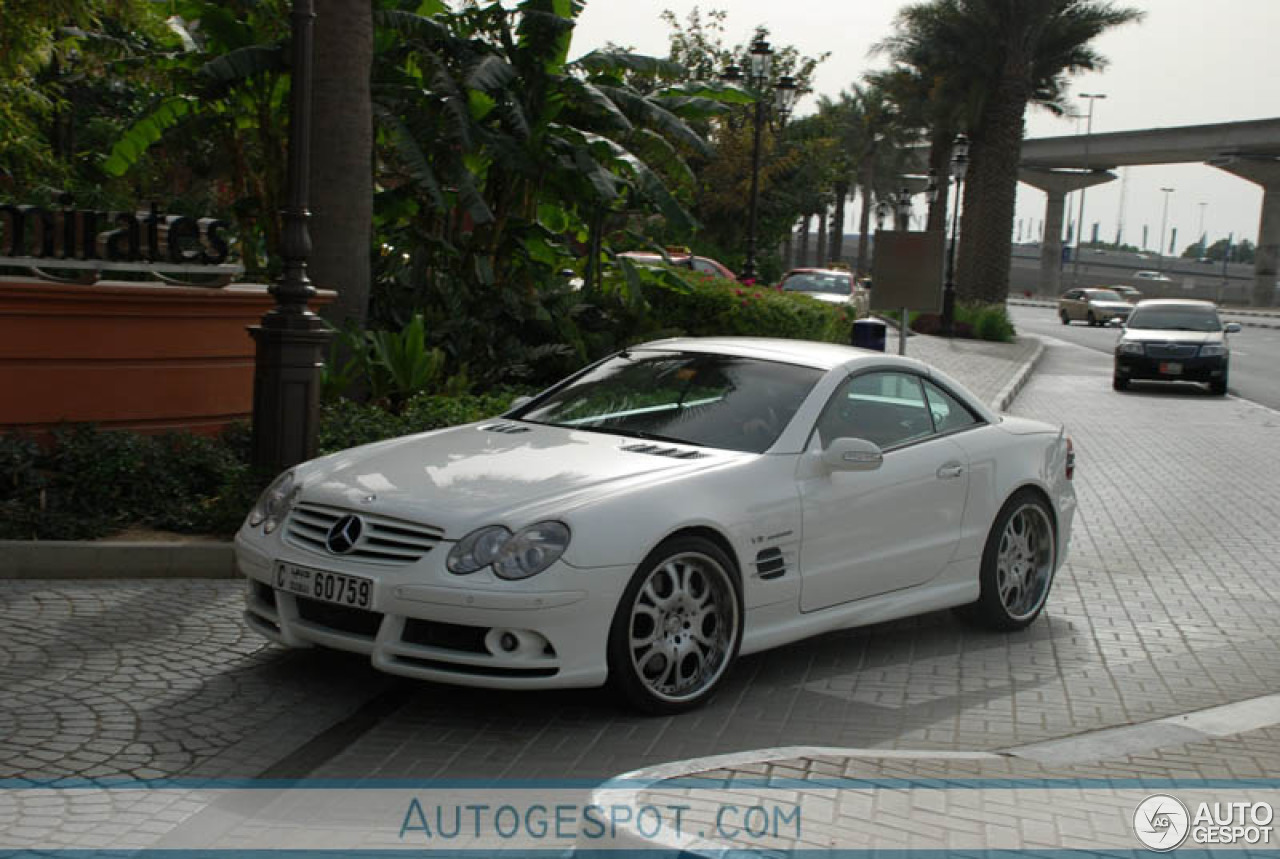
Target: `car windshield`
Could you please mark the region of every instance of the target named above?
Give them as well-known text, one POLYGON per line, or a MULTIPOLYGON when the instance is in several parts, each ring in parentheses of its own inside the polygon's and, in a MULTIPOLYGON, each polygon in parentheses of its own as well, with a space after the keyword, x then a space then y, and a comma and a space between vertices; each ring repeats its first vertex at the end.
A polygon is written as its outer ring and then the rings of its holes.
POLYGON ((789 274, 782 282, 783 291, 814 292, 843 295, 849 295, 851 291, 851 275, 845 274, 810 273, 789 274))
POLYGON ((817 369, 742 357, 699 353, 634 351, 616 355, 560 389, 530 404, 513 415, 516 419, 543 424, 631 436, 638 438, 757 453, 767 450, 776 440, 823 373, 817 369))
POLYGON ((1221 330, 1221 323, 1215 308, 1179 307, 1157 307, 1138 308, 1130 317, 1128 327, 1135 329, 1209 332, 1221 330))
POLYGON ((1107 289, 1095 289, 1088 293, 1090 299, 1098 301, 1108 301, 1123 302, 1124 300, 1121 295, 1114 291, 1107 289))

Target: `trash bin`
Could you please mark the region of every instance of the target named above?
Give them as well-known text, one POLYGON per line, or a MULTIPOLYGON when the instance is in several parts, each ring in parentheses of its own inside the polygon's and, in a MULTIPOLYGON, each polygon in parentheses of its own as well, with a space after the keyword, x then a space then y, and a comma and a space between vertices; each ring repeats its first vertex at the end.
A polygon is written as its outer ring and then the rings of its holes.
POLYGON ((886 324, 882 321, 870 319, 861 319, 854 322, 852 328, 852 346, 884 352, 886 344, 886 324))

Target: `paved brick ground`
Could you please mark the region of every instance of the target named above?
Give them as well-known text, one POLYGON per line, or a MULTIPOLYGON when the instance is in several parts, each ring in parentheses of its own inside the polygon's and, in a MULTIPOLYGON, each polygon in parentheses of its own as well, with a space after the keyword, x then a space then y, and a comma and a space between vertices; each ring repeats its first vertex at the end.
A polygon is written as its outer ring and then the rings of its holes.
MULTIPOLYGON (((596 691, 520 695, 415 684, 407 704, 343 750, 340 739, 315 775, 355 777, 602 777, 671 760, 780 745, 945 749, 996 749, 1230 702, 1280 689, 1277 627, 1280 464, 1263 452, 1280 450, 1280 415, 1240 401, 1178 391, 1111 392, 1105 356, 1066 346, 1053 346, 1014 411, 1068 422, 1078 444, 1081 509, 1073 552, 1043 620, 1011 636, 974 632, 943 613, 828 636, 742 660, 721 696, 703 711, 671 719, 636 718, 596 691)), ((318 652, 290 653, 268 647, 239 625, 240 588, 231 582, 0 582, 0 776, 255 776, 386 689, 388 682, 355 658, 318 652)), ((932 360, 989 396, 1007 383, 1014 347, 958 347, 913 337, 908 353, 932 360)), ((1168 749, 1149 759, 1116 762, 1116 767, 1183 765, 1168 749)), ((1266 763, 1268 738, 1254 739, 1258 760, 1266 763)))

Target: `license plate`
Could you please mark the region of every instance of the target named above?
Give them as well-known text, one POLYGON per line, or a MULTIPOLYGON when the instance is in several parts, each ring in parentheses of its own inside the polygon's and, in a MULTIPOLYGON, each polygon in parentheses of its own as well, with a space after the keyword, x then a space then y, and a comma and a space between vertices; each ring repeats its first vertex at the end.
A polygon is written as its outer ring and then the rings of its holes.
POLYGON ((317 600, 365 609, 370 607, 372 600, 373 581, 364 578, 310 568, 282 562, 276 565, 275 576, 275 586, 280 589, 317 600))
POLYGON ((1182 364, 1174 362, 1164 362, 1159 365, 1159 370, 1161 374, 1170 375, 1180 375, 1182 371, 1182 364))

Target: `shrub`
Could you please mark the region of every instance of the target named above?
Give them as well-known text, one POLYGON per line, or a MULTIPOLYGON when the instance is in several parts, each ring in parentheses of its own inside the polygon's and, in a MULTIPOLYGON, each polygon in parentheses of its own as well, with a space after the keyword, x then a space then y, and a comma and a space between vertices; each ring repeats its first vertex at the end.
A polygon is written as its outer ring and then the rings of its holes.
MULTIPOLYGON (((987 305, 961 304, 956 306, 953 330, 954 337, 965 339, 976 339, 998 342, 1009 342, 1014 339, 1016 332, 1004 306, 999 304, 987 305)), ((917 333, 928 335, 941 335, 942 327, 940 314, 911 314, 910 328, 917 333)))

